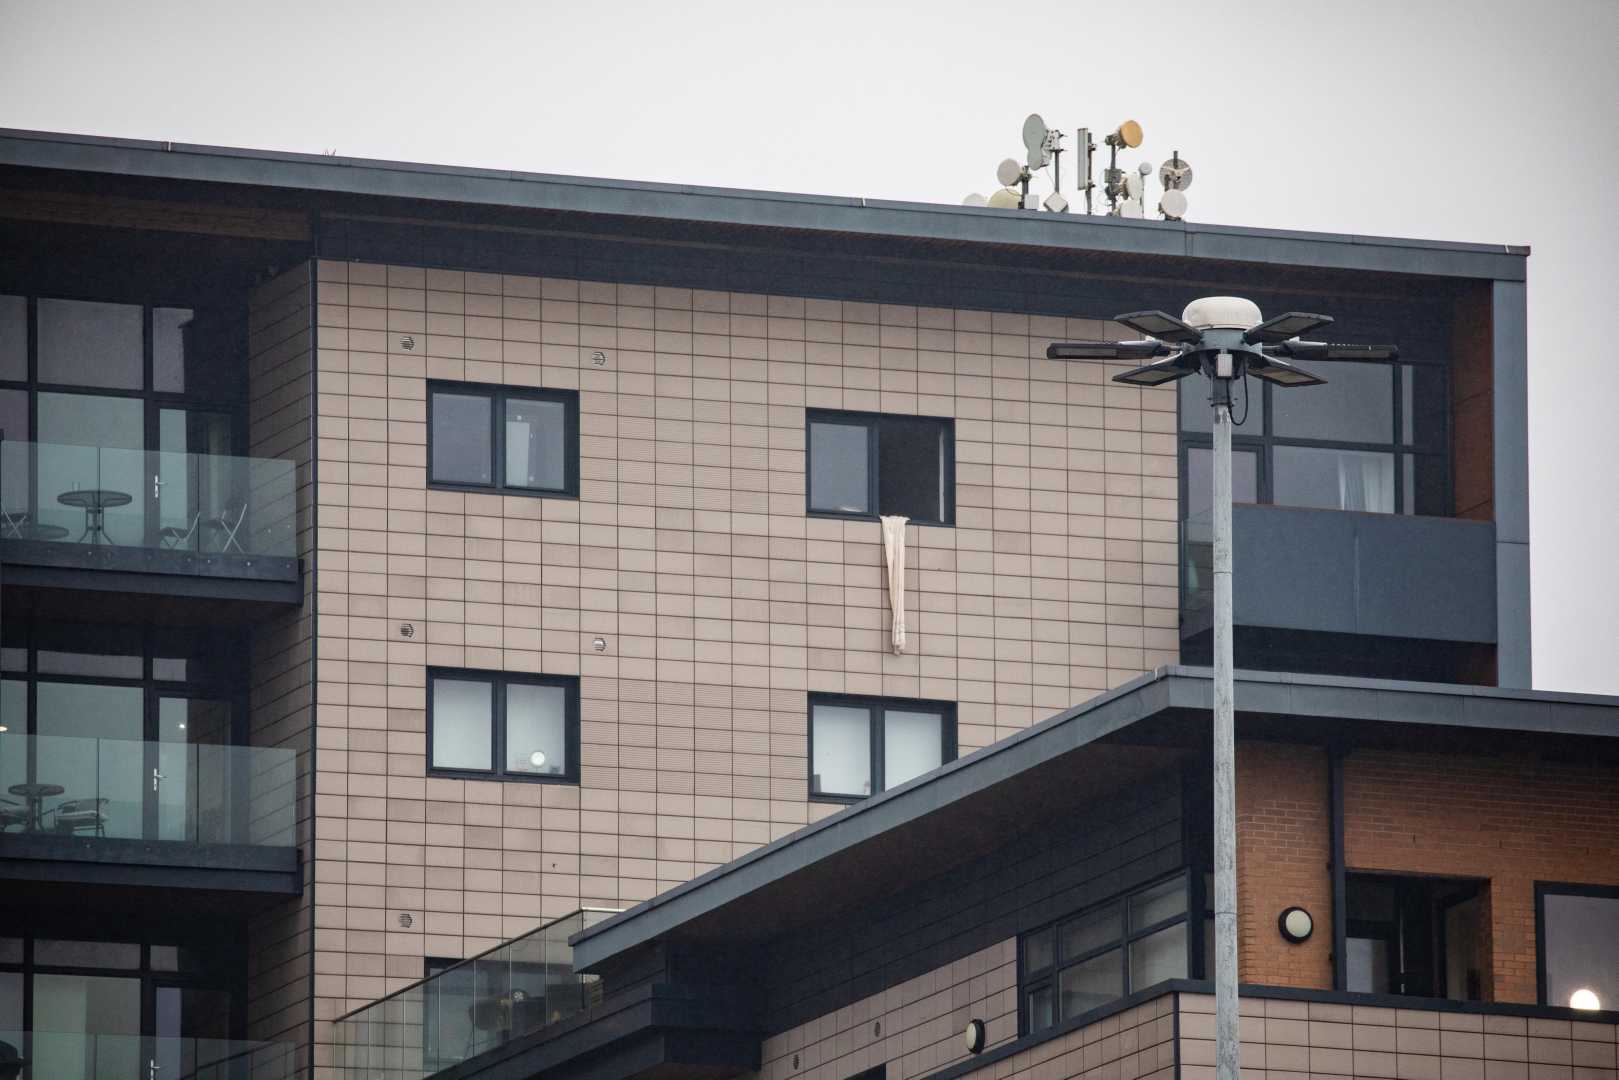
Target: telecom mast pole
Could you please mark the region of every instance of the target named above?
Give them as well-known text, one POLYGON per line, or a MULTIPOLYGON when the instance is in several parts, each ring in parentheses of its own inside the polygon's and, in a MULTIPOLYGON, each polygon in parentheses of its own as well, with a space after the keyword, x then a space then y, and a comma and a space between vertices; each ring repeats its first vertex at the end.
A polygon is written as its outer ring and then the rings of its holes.
POLYGON ((1216 1015, 1216 1080, 1239 1080, 1239 1052, 1235 797, 1233 615, 1232 582, 1232 436, 1231 395, 1234 367, 1230 352, 1218 352, 1210 381, 1213 400, 1213 586, 1214 624, 1213 628, 1214 904, 1216 1015))

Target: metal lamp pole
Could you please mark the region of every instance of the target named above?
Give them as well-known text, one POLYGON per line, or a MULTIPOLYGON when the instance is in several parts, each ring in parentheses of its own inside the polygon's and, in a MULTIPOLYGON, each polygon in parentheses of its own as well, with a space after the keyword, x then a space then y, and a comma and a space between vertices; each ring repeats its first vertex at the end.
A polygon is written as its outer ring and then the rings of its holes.
POLYGON ((1217 352, 1210 383, 1213 394, 1213 676, 1214 930, 1215 934, 1216 1080, 1239 1080, 1239 1040, 1235 791, 1233 606, 1232 583, 1232 435, 1231 396, 1233 359, 1228 351, 1217 352))
POLYGON ((1246 298, 1223 296, 1193 300, 1180 318, 1158 310, 1120 314, 1114 320, 1145 335, 1144 340, 1051 343, 1045 355, 1054 360, 1145 360, 1149 363, 1113 376, 1113 381, 1148 388, 1198 374, 1209 378, 1213 411, 1213 746, 1214 904, 1217 1080, 1239 1080, 1239 1038, 1235 798, 1232 513, 1232 386, 1246 374, 1278 387, 1316 386, 1327 381, 1291 363, 1297 359, 1384 361, 1398 359, 1397 347, 1376 345, 1348 345, 1300 340, 1300 336, 1334 322, 1330 316, 1292 311, 1263 321, 1258 307, 1246 298))

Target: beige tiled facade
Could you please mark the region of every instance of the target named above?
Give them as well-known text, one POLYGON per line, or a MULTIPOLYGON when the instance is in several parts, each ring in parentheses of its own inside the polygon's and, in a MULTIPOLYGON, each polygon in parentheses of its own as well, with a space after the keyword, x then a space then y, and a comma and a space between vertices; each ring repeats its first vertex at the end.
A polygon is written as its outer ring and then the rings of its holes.
MULTIPOLYGON (((1390 1080, 1616 1080, 1616 1025, 1474 1012, 1447 1012, 1246 997, 1241 1002, 1242 1073, 1247 1080, 1305 1080, 1316 1077, 1386 1078, 1390 1080)), ((1211 995, 1179 994, 1180 1072, 1181 1080, 1214 1080, 1214 1000, 1211 995)))
POLYGON ((1048 340, 1107 333, 1102 322, 343 263, 317 263, 317 665, 316 1015, 324 1022, 421 976, 424 956, 466 956, 582 905, 630 906, 838 808, 807 800, 807 692, 828 691, 955 700, 963 754, 1177 657, 1175 395, 1110 385, 1107 366, 1044 360, 1048 340), (805 516, 805 408, 832 408, 955 418, 956 526, 908 529, 908 652, 890 654, 878 525, 805 516), (431 778, 426 775, 425 669, 434 665, 580 676, 583 774, 578 786, 431 778), (469 494, 427 487, 426 386, 429 379, 578 390, 581 416, 581 490, 578 500, 469 494))

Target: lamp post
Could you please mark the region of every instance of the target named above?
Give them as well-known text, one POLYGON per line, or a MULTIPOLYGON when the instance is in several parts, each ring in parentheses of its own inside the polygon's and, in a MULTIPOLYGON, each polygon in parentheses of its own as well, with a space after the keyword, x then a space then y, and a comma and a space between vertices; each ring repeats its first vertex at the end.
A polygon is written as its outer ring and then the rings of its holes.
POLYGON ((1048 359, 1149 360, 1147 364, 1114 376, 1114 381, 1142 387, 1155 386, 1199 373, 1210 379, 1213 414, 1213 762, 1215 926, 1216 1054, 1217 1080, 1239 1080, 1235 794, 1231 448, 1233 383, 1249 375, 1282 387, 1317 385, 1327 381, 1288 362, 1300 358, 1330 360, 1394 360, 1398 351, 1392 346, 1361 346, 1299 341, 1296 337, 1332 323, 1331 317, 1293 311, 1264 321, 1256 304, 1239 297, 1211 297, 1192 301, 1179 319, 1160 310, 1122 314, 1114 320, 1146 335, 1140 341, 1052 343, 1047 350, 1048 359))

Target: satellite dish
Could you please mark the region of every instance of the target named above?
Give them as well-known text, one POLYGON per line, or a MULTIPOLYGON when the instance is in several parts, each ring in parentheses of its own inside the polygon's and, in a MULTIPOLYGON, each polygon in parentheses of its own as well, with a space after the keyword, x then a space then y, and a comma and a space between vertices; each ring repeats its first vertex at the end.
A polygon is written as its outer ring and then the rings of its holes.
POLYGON ((1139 198, 1129 198, 1120 203, 1120 217, 1138 219, 1143 217, 1143 205, 1139 198))
POLYGON ((1171 188, 1163 193, 1159 205, 1159 210, 1166 218, 1179 219, 1183 217, 1187 208, 1187 198, 1180 189, 1171 188))
POLYGON ((1140 124, 1133 120, 1127 120, 1111 135, 1107 137, 1106 141, 1115 146, 1123 146, 1131 148, 1139 147, 1143 139, 1143 132, 1140 124))
POLYGON ((1047 144, 1049 130, 1041 117, 1037 114, 1032 114, 1025 119, 1022 131, 1023 142, 1026 148, 1028 166, 1031 170, 1044 167, 1049 159, 1047 144))
POLYGON ((1144 188, 1144 179, 1138 172, 1125 173, 1124 181, 1125 193, 1128 199, 1133 200, 1139 203, 1142 197, 1144 188))
POLYGON ((998 182, 1004 187, 1010 187, 1020 182, 1023 172, 1023 168, 1015 159, 1007 158, 999 165, 996 173, 998 182))
POLYGON ((1066 212, 1069 207, 1069 201, 1059 192, 1052 192, 1046 199, 1044 203, 1045 210, 1058 213, 1066 212))
POLYGON ((986 206, 988 201, 985 196, 979 193, 971 193, 962 200, 962 205, 970 207, 982 207, 986 206))
POLYGON ((1019 208, 1021 204, 1021 193, 1008 187, 1003 187, 989 196, 986 203, 987 207, 1004 209, 1013 208, 1019 208))
POLYGON ((1138 171, 1143 180, 1152 173, 1151 165, 1143 161, 1138 167, 1138 171))
POLYGON ((1166 190, 1184 191, 1190 187, 1193 177, 1192 167, 1184 159, 1180 159, 1177 152, 1170 161, 1164 162, 1159 171, 1160 182, 1166 190))

